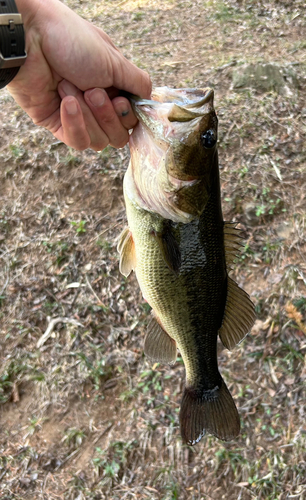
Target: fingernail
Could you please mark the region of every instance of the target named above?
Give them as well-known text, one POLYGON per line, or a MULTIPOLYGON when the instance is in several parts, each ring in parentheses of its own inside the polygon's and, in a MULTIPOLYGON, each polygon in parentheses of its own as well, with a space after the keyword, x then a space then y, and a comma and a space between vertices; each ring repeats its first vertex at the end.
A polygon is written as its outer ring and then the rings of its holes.
POLYGON ((65 80, 61 82, 61 90, 64 92, 66 96, 75 96, 77 93, 77 89, 74 85, 69 82, 65 80))
POLYGON ((88 98, 92 105, 96 107, 100 107, 104 104, 105 100, 105 95, 103 90, 101 89, 98 88, 94 89, 88 94, 88 98))
POLYGON ((78 107, 75 101, 75 99, 69 99, 67 98, 65 102, 65 108, 68 114, 71 115, 76 115, 78 111, 78 107))
POLYGON ((129 110, 125 105, 121 106, 120 105, 118 106, 117 104, 116 108, 116 112, 117 116, 122 117, 124 117, 128 115, 129 114, 129 110))

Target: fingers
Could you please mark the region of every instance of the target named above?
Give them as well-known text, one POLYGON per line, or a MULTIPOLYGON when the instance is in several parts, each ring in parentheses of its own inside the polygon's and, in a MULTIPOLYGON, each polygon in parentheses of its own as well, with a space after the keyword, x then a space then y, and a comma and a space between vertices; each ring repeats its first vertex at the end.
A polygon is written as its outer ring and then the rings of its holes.
POLYGON ((120 96, 113 99, 112 102, 114 108, 117 115, 118 116, 121 123, 126 130, 129 130, 135 127, 138 121, 133 112, 131 106, 130 102, 125 98, 120 96))
POLYGON ((57 137, 69 146, 77 150, 83 150, 89 147, 91 142, 90 137, 87 131, 82 112, 79 104, 76 98, 72 96, 67 96, 62 100, 61 107, 61 118, 62 126, 57 135, 57 137))
POLYGON ((122 97, 117 97, 111 101, 106 91, 103 89, 96 88, 85 92, 84 96, 86 102, 90 108, 97 122, 109 139, 109 143, 113 146, 117 148, 123 147, 128 141, 128 130, 136 126, 137 120, 132 111, 131 105, 128 100, 122 97))
POLYGON ((129 136, 128 131, 136 125, 137 121, 130 104, 128 100, 123 97, 115 97, 112 101, 104 89, 97 88, 82 92, 69 82, 63 80, 58 87, 58 91, 63 100, 61 106, 62 131, 61 129, 62 140, 68 145, 77 149, 82 150, 89 147, 97 151, 103 149, 109 144, 117 148, 123 147, 128 141, 129 136))
MULTIPOLYGON (((77 101, 80 110, 82 114, 82 120, 89 138, 89 144, 85 147, 89 147, 95 150, 103 150, 109 143, 109 138, 99 126, 93 114, 84 99, 83 93, 72 84, 64 79, 58 86, 58 91, 61 97, 64 98, 68 96, 73 96, 77 101)), ((65 130, 65 124, 62 119, 62 123, 65 135, 70 137, 72 133, 77 134, 79 138, 81 131, 74 128, 71 130, 65 130)), ((80 129, 82 124, 79 121, 78 125, 80 129)), ((78 147, 77 149, 86 149, 84 148, 78 147)))

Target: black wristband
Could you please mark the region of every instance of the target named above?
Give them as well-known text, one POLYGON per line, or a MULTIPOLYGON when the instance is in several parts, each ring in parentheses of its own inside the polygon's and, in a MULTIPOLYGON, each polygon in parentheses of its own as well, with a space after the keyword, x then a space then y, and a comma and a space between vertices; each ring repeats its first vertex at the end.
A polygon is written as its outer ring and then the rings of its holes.
POLYGON ((25 42, 25 35, 21 15, 19 14, 14 0, 0 0, 0 89, 4 87, 15 77, 18 72, 20 67, 26 61, 25 42))

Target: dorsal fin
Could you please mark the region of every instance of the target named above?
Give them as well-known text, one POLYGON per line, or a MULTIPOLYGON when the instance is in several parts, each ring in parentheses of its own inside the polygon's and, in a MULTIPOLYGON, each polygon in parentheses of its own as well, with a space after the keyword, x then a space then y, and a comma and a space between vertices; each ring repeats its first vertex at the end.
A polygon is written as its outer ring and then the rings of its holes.
POLYGON ((120 255, 119 269, 122 274, 127 277, 136 267, 136 258, 135 247, 133 239, 132 234, 127 226, 122 232, 119 238, 119 243, 118 241, 117 249, 120 255))
POLYGON ((226 302, 223 321, 221 328, 219 330, 219 335, 222 342, 226 348, 231 349, 237 344, 242 341, 253 325, 256 317, 254 305, 250 299, 249 295, 235 283, 232 279, 228 277, 227 297, 226 302))
POLYGON ((168 334, 162 327, 159 323, 155 316, 152 313, 152 317, 148 325, 148 327, 144 345, 144 351, 146 355, 153 361, 170 364, 174 364, 176 360, 177 354, 177 349, 175 340, 171 338, 168 334))
POLYGON ((227 268, 230 268, 239 251, 243 245, 242 241, 242 237, 240 233, 242 231, 236 228, 236 223, 226 222, 224 224, 224 241, 225 255, 227 268))

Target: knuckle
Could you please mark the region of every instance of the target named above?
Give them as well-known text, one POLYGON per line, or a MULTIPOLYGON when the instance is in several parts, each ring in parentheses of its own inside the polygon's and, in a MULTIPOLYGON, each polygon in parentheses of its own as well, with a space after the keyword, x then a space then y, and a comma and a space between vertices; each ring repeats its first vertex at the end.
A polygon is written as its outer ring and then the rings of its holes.
POLYGON ((75 150, 82 151, 90 147, 90 140, 89 138, 84 136, 85 137, 75 137, 71 138, 66 141, 65 141, 67 145, 75 149, 75 150))

